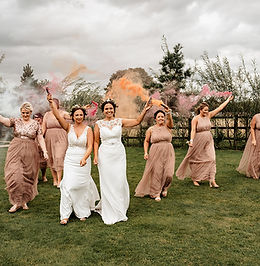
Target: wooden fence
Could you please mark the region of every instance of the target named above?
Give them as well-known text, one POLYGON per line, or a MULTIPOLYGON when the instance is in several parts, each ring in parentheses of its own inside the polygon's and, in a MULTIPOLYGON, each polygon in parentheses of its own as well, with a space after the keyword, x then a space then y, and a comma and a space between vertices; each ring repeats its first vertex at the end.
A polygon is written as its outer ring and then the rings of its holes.
MULTIPOLYGON (((246 116, 232 115, 225 116, 216 116, 211 119, 212 126, 211 130, 214 138, 216 148, 226 148, 239 149, 243 148, 248 138, 250 131, 250 125, 251 117, 246 116)), ((191 123, 192 118, 187 118, 173 117, 174 123, 174 127, 172 131, 173 135, 173 142, 174 146, 181 146, 185 145, 186 141, 190 139, 191 123)), ((129 131, 125 131, 123 135, 123 140, 126 145, 138 145, 142 146, 145 136, 145 132, 149 126, 141 127, 135 129, 136 132, 128 135, 129 131)))
MULTIPOLYGON (((250 132, 250 125, 251 117, 245 116, 236 115, 230 114, 232 115, 221 116, 217 116, 211 119, 212 127, 212 132, 214 139, 216 148, 221 148, 242 149, 245 144, 250 132)), ((174 127, 172 131, 173 137, 173 144, 177 147, 186 145, 186 141, 190 139, 191 123, 191 118, 178 117, 173 117, 174 123, 174 127)), ((125 145, 130 146, 142 146, 145 137, 145 133, 149 125, 143 126, 144 125, 132 129, 123 131, 122 139, 125 145)), ((0 126, 0 139, 5 140, 10 140, 12 137, 12 129, 7 128, 1 125, 0 126)))

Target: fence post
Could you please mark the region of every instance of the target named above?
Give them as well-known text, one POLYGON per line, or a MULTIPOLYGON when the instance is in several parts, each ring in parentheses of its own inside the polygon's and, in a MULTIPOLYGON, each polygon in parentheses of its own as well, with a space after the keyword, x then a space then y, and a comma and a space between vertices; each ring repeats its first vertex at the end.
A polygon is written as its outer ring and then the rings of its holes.
POLYGON ((188 139, 189 141, 191 137, 190 133, 191 135, 191 123, 192 119, 190 118, 188 118, 188 139))
POLYGON ((235 114, 234 119, 234 139, 233 146, 235 149, 236 151, 237 147, 237 142, 238 128, 238 116, 239 115, 235 114))

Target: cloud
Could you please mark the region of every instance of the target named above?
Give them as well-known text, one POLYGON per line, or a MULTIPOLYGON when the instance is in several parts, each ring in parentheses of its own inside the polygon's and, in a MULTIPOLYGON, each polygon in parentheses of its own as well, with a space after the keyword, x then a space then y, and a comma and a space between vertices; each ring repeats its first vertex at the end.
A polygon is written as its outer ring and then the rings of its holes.
POLYGON ((176 1, 168 0, 155 1, 147 0, 142 1, 132 0, 102 0, 98 1, 70 0, 18 0, 0 0, 0 10, 4 10, 0 18, 0 35, 1 42, 0 51, 6 53, 6 59, 0 66, 2 77, 18 82, 24 65, 30 63, 35 70, 35 75, 44 78, 48 77, 47 73, 53 72, 62 75, 70 66, 70 62, 76 62, 86 65, 89 69, 94 70, 95 74, 87 74, 88 80, 108 80, 111 74, 117 70, 132 67, 140 67, 158 69, 158 64, 163 55, 161 48, 161 38, 165 34, 170 49, 176 44, 181 43, 184 47, 184 55, 189 63, 199 58, 203 51, 208 51, 210 56, 221 55, 226 55, 237 64, 241 53, 246 57, 259 58, 259 42, 258 11, 260 7, 260 3, 256 0, 249 1, 219 0, 204 1, 200 0, 195 1, 181 0, 176 1), (64 62, 63 66, 56 62, 64 62))

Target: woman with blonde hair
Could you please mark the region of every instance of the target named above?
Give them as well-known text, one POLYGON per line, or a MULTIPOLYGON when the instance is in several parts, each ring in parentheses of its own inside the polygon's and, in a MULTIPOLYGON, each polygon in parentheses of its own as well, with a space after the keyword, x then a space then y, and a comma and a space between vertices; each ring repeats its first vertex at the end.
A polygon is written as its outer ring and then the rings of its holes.
POLYGON ((19 208, 28 209, 27 203, 32 200, 38 194, 37 187, 39 163, 39 153, 37 144, 35 140, 37 138, 39 144, 43 152, 45 159, 48 159, 47 151, 43 137, 41 127, 39 123, 31 118, 31 115, 33 110, 32 106, 29 102, 25 102, 20 106, 21 118, 6 118, 0 115, 0 122, 5 126, 14 128, 14 137, 9 146, 7 153, 5 165, 5 175, 6 189, 8 192, 10 201, 13 206, 9 210, 10 213, 16 212, 19 208))
POLYGON ((211 132, 211 124, 210 119, 223 110, 228 103, 234 98, 231 94, 228 99, 217 108, 209 112, 209 105, 203 101, 197 109, 197 114, 192 120, 191 137, 189 143, 189 148, 187 154, 178 168, 176 174, 177 177, 182 180, 187 177, 191 177, 192 181, 195 186, 200 186, 199 182, 201 181, 208 180, 210 186, 215 188, 219 187, 215 181, 216 167, 216 161, 215 154, 214 141, 211 132))

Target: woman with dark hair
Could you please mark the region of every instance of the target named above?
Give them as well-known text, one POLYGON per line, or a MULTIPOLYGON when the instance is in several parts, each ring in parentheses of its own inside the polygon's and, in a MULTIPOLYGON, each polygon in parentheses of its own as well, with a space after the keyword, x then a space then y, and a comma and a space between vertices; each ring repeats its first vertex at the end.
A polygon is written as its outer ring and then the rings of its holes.
POLYGON ((98 165, 99 176, 100 180, 101 200, 99 204, 95 209, 100 213, 105 224, 113 224, 120 221, 125 221, 128 219, 126 213, 129 206, 130 197, 129 194, 129 188, 126 175, 126 158, 125 149, 121 141, 122 127, 132 127, 140 124, 144 117, 146 112, 150 107, 147 102, 142 112, 137 119, 127 119, 115 118, 116 105, 113 100, 108 99, 100 106, 105 117, 105 118, 96 122, 94 130, 94 164, 98 165), (100 146, 100 137, 102 142, 100 146))
POLYGON ((238 167, 237 170, 238 172, 254 179, 259 179, 260 177, 260 113, 254 115, 251 121, 250 133, 251 133, 246 144, 243 154, 238 167))
POLYGON ((50 104, 50 106, 54 115, 57 119, 63 129, 67 132, 68 144, 68 148, 66 152, 64 163, 64 173, 60 188, 61 193, 60 210, 60 222, 62 225, 66 225, 73 210, 78 218, 83 221, 91 215, 91 211, 95 209, 95 202, 100 199, 96 186, 91 176, 91 154, 93 146, 93 132, 91 128, 84 123, 84 121, 86 114, 86 110, 79 106, 73 107, 71 114, 73 124, 68 123, 61 115, 56 106, 50 94, 48 94, 47 98, 50 104))
MULTIPOLYGON (((68 145, 67 140, 67 135, 65 130, 61 126, 55 117, 52 111, 48 111, 44 116, 43 121, 43 132, 49 157, 48 164, 50 168, 53 178, 53 185, 58 187, 59 189, 61 180, 65 154, 68 145)), ((59 100, 53 97, 53 103, 61 116, 66 119, 68 116, 67 112, 60 110, 59 105, 59 100)))
POLYGON ((37 187, 39 163, 39 156, 38 147, 35 139, 37 139, 46 160, 48 159, 46 148, 42 133, 42 129, 39 123, 31 118, 31 116, 33 109, 31 104, 25 101, 20 108, 21 114, 21 118, 6 118, 0 115, 0 123, 8 127, 14 127, 14 137, 9 146, 7 153, 5 165, 5 175, 6 189, 8 192, 10 201, 13 206, 9 210, 10 213, 16 212, 19 208, 23 208, 25 210, 29 209, 27 205, 28 202, 33 200, 36 195, 38 194, 37 187))
MULTIPOLYGON (((42 180, 43 182, 47 182, 48 181, 46 175, 47 165, 47 161, 44 159, 43 152, 39 144, 37 138, 36 141, 38 146, 39 152, 39 164, 40 162, 39 169, 41 170, 42 180)), ((33 119, 38 122, 41 126, 42 128, 43 116, 41 113, 37 113, 33 115, 33 119)))
POLYGON ((214 142, 211 132, 211 124, 210 119, 223 110, 228 103, 234 98, 231 94, 227 100, 214 110, 209 112, 209 105, 203 101, 197 109, 197 115, 192 119, 191 136, 189 143, 189 148, 187 153, 184 159, 178 168, 176 174, 177 177, 182 180, 187 177, 191 177, 195 186, 200 186, 199 182, 201 181, 208 180, 210 187, 219 188, 215 180, 216 168, 216 164, 214 142))
POLYGON ((171 130, 173 127, 173 122, 170 109, 164 104, 166 113, 162 110, 159 110, 154 113, 154 118, 157 123, 146 131, 146 135, 144 143, 144 159, 146 160, 146 164, 143 176, 141 180, 135 190, 135 196, 139 197, 143 197, 148 195, 157 201, 161 200, 161 196, 166 197, 169 188, 171 184, 174 172, 175 158, 174 150, 171 142, 172 140, 172 135, 171 130), (148 149, 151 141, 151 145, 148 156, 148 149))

